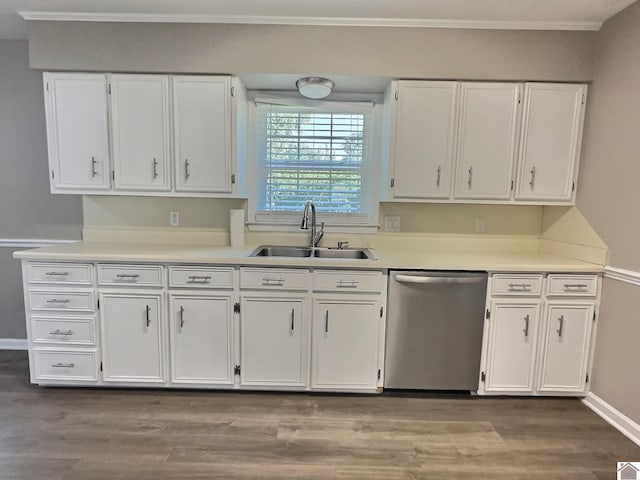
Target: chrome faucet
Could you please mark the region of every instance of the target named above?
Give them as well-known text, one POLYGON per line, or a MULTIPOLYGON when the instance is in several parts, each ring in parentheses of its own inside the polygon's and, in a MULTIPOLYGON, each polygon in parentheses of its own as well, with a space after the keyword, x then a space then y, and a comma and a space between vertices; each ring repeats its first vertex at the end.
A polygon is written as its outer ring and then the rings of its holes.
POLYGON ((304 230, 309 230, 309 210, 311 210, 311 229, 310 240, 309 244, 310 248, 316 247, 322 238, 324 233, 323 231, 325 222, 321 223, 320 229, 321 230, 317 231, 316 208, 314 203, 310 200, 306 202, 303 213, 302 223, 300 228, 304 230))

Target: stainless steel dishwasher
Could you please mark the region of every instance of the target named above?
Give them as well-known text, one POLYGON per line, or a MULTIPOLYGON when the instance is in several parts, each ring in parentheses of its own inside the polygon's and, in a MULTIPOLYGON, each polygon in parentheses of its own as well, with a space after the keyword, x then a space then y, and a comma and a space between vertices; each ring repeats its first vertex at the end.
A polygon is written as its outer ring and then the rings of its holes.
POLYGON ((456 390, 477 391, 481 351, 487 276, 486 272, 403 271, 389 271, 388 312, 385 355, 385 372, 384 387, 391 389, 456 390))

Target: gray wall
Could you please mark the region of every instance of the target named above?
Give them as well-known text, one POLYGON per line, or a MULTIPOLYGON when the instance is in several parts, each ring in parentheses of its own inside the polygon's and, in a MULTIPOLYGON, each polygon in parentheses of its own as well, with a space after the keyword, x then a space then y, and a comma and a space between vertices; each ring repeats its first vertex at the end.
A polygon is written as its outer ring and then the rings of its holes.
MULTIPOLYGON (((0 176, 0 239, 32 238, 39 239, 77 239, 81 238, 82 218, 81 196, 51 196, 49 192, 44 111, 41 74, 29 68, 27 42, 0 40, 0 158, 2 170, 0 176)), ((0 309, 3 313, 0 322, 0 338, 26 338, 19 263, 11 258, 12 249, 0 246, 0 309)))
POLYGON ((594 32, 479 30, 404 28, 292 26, 264 25, 145 24, 125 23, 52 22, 29 22, 30 61, 33 68, 71 70, 188 72, 217 73, 299 73, 331 75, 361 75, 415 78, 585 81, 591 80, 594 32))
MULTIPOLYGON (((609 247, 611 254, 611 265, 629 270, 640 271, 638 206, 640 202, 640 163, 638 156, 640 149, 640 136, 637 131, 640 120, 640 3, 635 3, 606 22, 597 37, 593 84, 590 89, 577 201, 577 206, 609 247)), ((640 362, 637 357, 640 350, 640 287, 605 278, 594 363, 592 391, 640 424, 640 362)))

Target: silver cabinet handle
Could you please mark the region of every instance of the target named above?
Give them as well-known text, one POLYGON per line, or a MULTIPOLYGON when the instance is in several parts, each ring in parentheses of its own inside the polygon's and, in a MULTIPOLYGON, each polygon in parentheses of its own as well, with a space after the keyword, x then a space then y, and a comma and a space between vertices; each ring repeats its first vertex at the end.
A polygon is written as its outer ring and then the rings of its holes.
POLYGON ((46 272, 45 275, 48 276, 69 276, 69 272, 57 272, 53 271, 51 272, 46 272))
POLYGON ((188 159, 185 159, 184 164, 185 169, 185 173, 184 177, 185 183, 190 177, 189 167, 190 165, 188 159))
POLYGON ((71 300, 67 299, 57 299, 56 298, 52 299, 46 300, 46 303, 52 303, 67 304, 71 303, 71 300))
POLYGON ((438 166, 437 171, 436 181, 436 185, 439 189, 440 186, 441 180, 441 166, 438 166))
POLYGON ((179 315, 180 313, 180 328, 182 329, 184 326, 184 313, 185 309, 184 306, 180 306, 179 315))
POLYGON ((530 171, 530 181, 529 183, 531 190, 534 190, 535 184, 536 171, 536 167, 534 165, 530 171))
POLYGON ((52 364, 51 367, 56 368, 74 368, 76 364, 72 363, 55 363, 57 364, 52 364))
POLYGON ((286 279, 282 278, 280 278, 266 277, 262 279, 262 284, 265 285, 271 285, 280 286, 284 285, 286 279))
POLYGON ((95 178, 97 175, 96 164, 97 166, 97 161, 96 161, 94 156, 92 156, 91 159, 91 174, 92 178, 95 178))
POLYGON ((354 280, 339 280, 336 285, 339 288, 357 288, 359 284, 359 282, 354 280))
POLYGON ((468 172, 468 189, 470 189, 472 188, 473 172, 473 168, 471 167, 469 167, 468 172))
POLYGON ((187 283, 210 283, 210 281, 212 277, 210 276, 199 276, 193 275, 188 277, 187 283))
POLYGON ((140 276, 139 274, 117 274, 116 277, 118 279, 129 279, 133 281, 137 280, 140 276))
POLYGON ((564 316, 562 315, 558 318, 559 324, 559 326, 557 330, 556 330, 558 334, 559 337, 563 337, 562 336, 564 321, 564 316))
POLYGON ((564 289, 567 290, 577 289, 580 290, 585 289, 589 286, 586 284, 564 284, 564 289))
POLYGON ((529 331, 529 326, 530 316, 528 315, 527 314, 524 318, 525 323, 525 327, 523 330, 525 338, 526 337, 528 337, 529 331))
POLYGON ((153 161, 153 178, 154 180, 158 178, 159 174, 158 173, 158 162, 156 158, 154 156, 153 161))
POLYGON ((517 284, 513 283, 509 283, 508 286, 509 290, 514 291, 518 291, 522 290, 526 291, 531 289, 532 285, 523 283, 517 284))
POLYGON ((330 311, 326 310, 325 317, 325 328, 324 330, 326 335, 328 333, 329 319, 329 312, 330 311))
POLYGON ((149 327, 150 325, 151 320, 150 319, 150 311, 151 309, 149 305, 147 305, 145 309, 146 321, 146 326, 149 327))
POLYGON ((54 330, 56 331, 51 331, 50 334, 51 335, 69 336, 73 335, 73 333, 71 329, 70 329, 65 332, 61 331, 58 329, 54 330))
POLYGON ((295 310, 293 307, 291 310, 291 332, 293 332, 295 327, 295 310))

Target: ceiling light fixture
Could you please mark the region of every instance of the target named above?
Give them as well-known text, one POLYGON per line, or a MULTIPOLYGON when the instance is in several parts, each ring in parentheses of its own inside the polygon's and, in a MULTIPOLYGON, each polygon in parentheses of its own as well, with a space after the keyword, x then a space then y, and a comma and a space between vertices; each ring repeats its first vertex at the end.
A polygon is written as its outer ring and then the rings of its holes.
POLYGON ((296 86, 300 94, 306 98, 315 99, 321 99, 327 97, 332 91, 335 85, 333 81, 322 77, 306 77, 296 80, 296 86))

